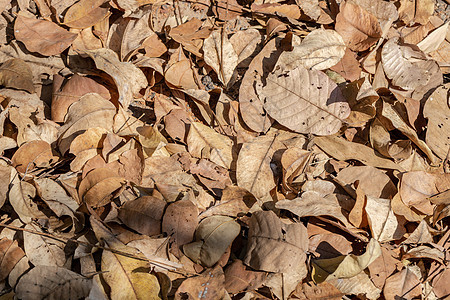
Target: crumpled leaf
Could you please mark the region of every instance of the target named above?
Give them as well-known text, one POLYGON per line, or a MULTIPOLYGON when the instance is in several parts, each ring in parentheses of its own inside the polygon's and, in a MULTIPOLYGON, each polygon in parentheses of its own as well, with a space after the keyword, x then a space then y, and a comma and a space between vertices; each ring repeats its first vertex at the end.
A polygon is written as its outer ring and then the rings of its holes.
POLYGON ((148 84, 147 79, 141 70, 131 63, 127 62, 120 62, 115 52, 110 49, 102 48, 103 49, 90 50, 86 52, 94 61, 97 68, 105 72, 113 78, 117 86, 119 93, 119 103, 125 108, 127 108, 133 99, 133 95, 138 94, 141 89, 145 88, 148 84))
MULTIPOLYGON (((60 241, 46 237, 42 235, 30 233, 25 231, 23 234, 24 236, 24 248, 28 258, 33 265, 38 266, 49 266, 62 267, 66 262, 66 258, 65 254, 64 249, 65 244, 60 241)), ((24 228, 41 233, 43 232, 34 225, 29 225, 24 228)))
POLYGON ((216 30, 211 33, 209 37, 204 40, 203 49, 204 55, 204 59, 207 64, 212 67, 218 76, 219 79, 226 87, 232 78, 239 59, 232 45, 226 35, 223 31, 216 30))
POLYGON ((195 233, 195 242, 183 246, 184 253, 195 262, 203 265, 209 267, 213 266, 220 258, 238 235, 240 231, 240 225, 233 220, 235 219, 225 216, 212 216, 203 220, 199 225, 195 233))
POLYGON ((285 71, 292 70, 299 66, 303 66, 307 69, 323 70, 331 67, 335 65, 344 57, 346 46, 343 39, 337 32, 333 30, 318 29, 309 33, 303 40, 300 45, 294 47, 293 51, 282 53, 279 58, 275 67, 276 68, 280 68, 285 71))
POLYGON ((45 216, 42 212, 37 209, 37 204, 33 201, 36 195, 36 189, 32 184, 25 181, 20 180, 15 176, 11 184, 8 194, 9 201, 21 220, 24 224, 30 223, 34 219, 41 218, 45 218, 45 216))
POLYGON ((391 207, 391 199, 386 199, 378 198, 371 196, 367 196, 367 201, 365 206, 365 210, 367 214, 367 217, 372 234, 373 238, 380 242, 386 242, 401 239, 405 232, 406 232, 402 225, 400 224, 391 207))
POLYGON ((411 267, 407 266, 401 271, 391 276, 387 279, 383 290, 383 294, 386 300, 392 300, 397 299, 400 297, 407 299, 411 299, 415 297, 420 295, 422 285, 419 279, 411 267))
POLYGON ((47 299, 51 300, 64 299, 76 300, 88 296, 92 285, 92 280, 77 273, 71 271, 65 268, 52 266, 35 266, 32 270, 21 277, 15 289, 17 297, 21 299, 47 299))
POLYGON ((434 1, 430 0, 400 0, 400 6, 398 9, 399 14, 399 18, 404 21, 408 25, 413 25, 414 23, 425 24, 427 23, 430 17, 434 11, 434 1))
POLYGON ((33 83, 33 76, 29 65, 22 60, 18 58, 14 58, 4 62, 0 67, 0 85, 4 86, 8 88, 13 88, 17 89, 24 90, 30 93, 34 93, 35 89, 33 83))
POLYGON ((352 254, 345 256, 339 256, 334 258, 313 260, 312 263, 313 270, 312 271, 312 277, 315 283, 319 283, 328 280, 339 278, 350 278, 359 274, 365 269, 377 258, 381 255, 381 248, 379 244, 375 239, 371 239, 367 245, 365 254, 358 256, 352 254))
POLYGON ((35 167, 47 167, 53 162, 57 161, 58 157, 53 155, 52 150, 50 144, 44 141, 38 140, 34 140, 36 141, 31 141, 24 144, 15 152, 12 158, 12 162, 17 171, 23 173, 32 171, 35 167))
POLYGON ((22 42, 30 52, 37 52, 45 56, 49 56, 59 54, 69 47, 76 38, 77 34, 69 32, 61 27, 50 21, 28 18, 20 14, 16 18, 14 25, 14 33, 17 40, 22 42))
POLYGON ((338 87, 330 78, 320 71, 310 70, 300 66, 285 74, 281 74, 276 72, 271 74, 267 77, 267 85, 261 88, 260 95, 264 102, 264 107, 269 115, 283 125, 294 131, 301 133, 310 133, 318 135, 328 135, 336 133, 340 128, 344 120, 350 113, 350 109, 346 101, 338 87))

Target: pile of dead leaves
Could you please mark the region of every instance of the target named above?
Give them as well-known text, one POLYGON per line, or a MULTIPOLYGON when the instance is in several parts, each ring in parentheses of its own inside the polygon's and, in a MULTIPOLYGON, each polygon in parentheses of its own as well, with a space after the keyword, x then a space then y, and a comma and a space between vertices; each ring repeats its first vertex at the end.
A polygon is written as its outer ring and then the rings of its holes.
POLYGON ((448 76, 450 69, 450 24, 437 16, 434 0, 298 0, 294 1, 178 0, 0 0, 0 98, 0 299, 315 299, 441 299, 449 296, 450 202, 450 108, 448 76))

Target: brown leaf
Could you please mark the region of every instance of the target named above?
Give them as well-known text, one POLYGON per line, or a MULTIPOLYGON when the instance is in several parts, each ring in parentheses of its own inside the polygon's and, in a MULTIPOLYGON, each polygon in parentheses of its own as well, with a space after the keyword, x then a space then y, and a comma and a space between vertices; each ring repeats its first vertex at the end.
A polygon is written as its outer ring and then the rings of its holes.
POLYGON ((193 89, 198 89, 197 79, 198 75, 193 67, 191 61, 185 56, 181 46, 171 56, 164 73, 165 79, 167 83, 177 88, 186 89, 184 90, 193 89))
POLYGON ((12 158, 12 162, 14 167, 16 168, 18 172, 23 173, 31 171, 35 168, 47 167, 53 162, 58 160, 59 157, 53 156, 51 146, 47 142, 43 141, 35 140, 24 144, 15 152, 12 158))
POLYGON ((123 17, 127 17, 133 12, 139 9, 139 8, 148 4, 152 4, 156 2, 158 2, 154 0, 116 0, 117 5, 123 10, 125 10, 125 15, 124 13, 123 17))
POLYGON ((419 279, 411 267, 407 266, 402 271, 391 276, 387 279, 383 290, 383 294, 386 300, 393 300, 399 297, 406 299, 411 299, 421 294, 421 289, 422 285, 419 279))
POLYGON ((262 36, 260 34, 258 30, 251 28, 245 30, 239 31, 230 37, 230 41, 235 51, 238 56, 238 63, 241 67, 244 63, 244 66, 246 66, 251 62, 247 60, 257 51, 262 40, 262 36))
POLYGON ((448 104, 448 87, 442 86, 444 87, 439 87, 433 92, 425 103, 423 110, 424 117, 428 119, 426 139, 427 144, 439 158, 444 159, 447 157, 450 145, 450 123, 448 119, 450 115, 450 108, 448 104))
POLYGON ((270 116, 283 125, 294 131, 301 133, 312 133, 318 135, 328 135, 336 133, 340 128, 344 119, 349 115, 350 111, 348 104, 337 86, 330 78, 320 71, 310 70, 300 66, 284 74, 276 73, 271 73, 267 78, 267 85, 261 88, 260 96, 264 102, 264 107, 270 116))
POLYGON ((425 24, 427 23, 430 17, 434 11, 434 1, 428 0, 415 0, 411 1, 407 0, 400 0, 400 6, 398 9, 399 14, 399 18, 403 21, 408 25, 413 25, 414 23, 425 24))
POLYGON ((399 192, 402 200, 405 204, 418 210, 428 215, 432 215, 433 207, 428 198, 438 193, 436 186, 436 177, 433 175, 423 171, 416 171, 414 172, 410 172, 403 174, 401 181, 399 192))
POLYGON ((271 71, 275 65, 278 57, 282 52, 279 46, 280 41, 276 39, 271 39, 264 47, 253 59, 242 80, 239 92, 239 104, 241 116, 248 127, 257 132, 267 132, 271 126, 272 122, 263 108, 263 101, 259 97, 255 89, 256 84, 258 84, 258 74, 261 75, 265 72, 271 71))
POLYGON ((0 280, 2 281, 6 279, 12 270, 15 266, 25 254, 23 250, 18 246, 18 241, 13 241, 7 238, 2 238, 0 241, 0 280))
POLYGON ((88 77, 83 77, 77 74, 75 74, 66 82, 62 88, 54 92, 52 96, 51 113, 52 120, 56 122, 63 122, 66 114, 70 105, 75 102, 79 100, 81 96, 90 93, 96 93, 100 95, 107 100, 111 98, 109 91, 103 86, 98 83, 92 79, 88 77))
POLYGON ((249 242, 245 258, 244 263, 257 270, 261 270, 269 272, 296 273, 304 277, 307 272, 305 262, 306 256, 305 252, 308 246, 308 242, 306 228, 300 223, 296 223, 287 225, 281 222, 279 218, 271 211, 260 211, 254 213, 250 219, 249 230, 249 242))
POLYGON ((59 128, 59 150, 64 154, 70 147, 71 142, 80 134, 91 127, 99 127, 108 130, 112 130, 113 122, 113 118, 116 112, 116 108, 112 103, 96 93, 90 93, 83 96, 76 102, 71 105, 65 118, 65 122, 63 126, 59 128))
POLYGON ((16 296, 22 299, 40 299, 44 298, 53 299, 78 299, 87 297, 89 295, 92 285, 92 280, 65 268, 52 266, 35 266, 32 270, 21 277, 19 282, 15 289, 16 293, 16 296))
POLYGON ((234 260, 225 270, 225 288, 228 293, 235 294, 247 290, 252 290, 257 289, 261 285, 263 281, 266 276, 264 272, 257 272, 247 269, 241 260, 234 260))
POLYGON ((64 16, 64 21, 63 25, 73 28, 84 29, 92 26, 98 23, 109 15, 109 7, 102 7, 104 0, 97 0, 93 1, 89 0, 81 0, 70 7, 67 11, 64 16))
POLYGON ((350 1, 347 1, 340 4, 340 11, 336 18, 336 30, 343 38, 349 48, 354 51, 364 51, 376 43, 381 36, 381 27, 376 17, 355 3, 350 1))
POLYGON ((358 60, 356 58, 356 54, 353 52, 348 48, 347 48, 344 55, 340 61, 335 65, 330 68, 332 70, 339 73, 340 74, 346 79, 350 81, 354 81, 360 78, 361 70, 360 64, 358 60))
MULTIPOLYGON (((28 258, 33 265, 38 266, 47 266, 62 267, 66 263, 66 259, 64 249, 65 244, 60 241, 46 237, 42 235, 30 233, 25 231, 23 234, 24 236, 24 248, 28 258)), ((36 231, 39 233, 43 232, 34 225, 29 224, 25 228, 29 230, 36 231)))
POLYGON ((0 67, 0 85, 10 88, 24 90, 30 93, 34 93, 35 89, 33 83, 33 76, 30 69, 29 65, 22 60, 17 58, 13 58, 3 63, 0 67))
POLYGON ((209 27, 203 27, 203 22, 196 18, 193 18, 188 21, 173 28, 171 28, 169 33, 170 37, 182 45, 188 51, 199 57, 202 57, 202 53, 200 51, 203 45, 203 40, 209 36, 212 29, 209 27))
POLYGON ((37 52, 45 56, 55 55, 59 54, 69 47, 76 38, 78 34, 71 33, 49 21, 36 19, 28 18, 19 14, 15 21, 14 28, 15 37, 19 41, 23 42, 28 50, 32 52, 37 52))
POLYGON ((198 223, 198 209, 190 200, 179 200, 169 205, 164 214, 162 222, 162 232, 166 233, 170 238, 171 243, 173 243, 172 250, 175 255, 180 256, 179 247, 180 247, 192 241, 194 237, 194 233, 198 223))
POLYGON ((368 222, 372 233, 373 238, 380 242, 386 242, 401 239, 406 232, 401 223, 400 225, 398 218, 395 216, 391 206, 391 200, 389 199, 378 198, 371 196, 367 196, 365 208, 367 215, 368 222))
POLYGON ((120 208, 118 216, 124 224, 142 234, 149 236, 158 235, 161 231, 161 221, 166 203, 165 201, 151 196, 143 196, 134 200, 128 201, 120 208))
POLYGON ((79 206, 75 199, 68 195, 64 188, 57 182, 49 178, 40 178, 35 180, 35 185, 39 196, 59 218, 65 215, 73 217, 75 212, 79 206))
POLYGON ((224 287, 225 276, 220 266, 218 266, 213 269, 207 269, 199 276, 192 277, 185 280, 183 282, 178 288, 175 294, 175 300, 179 300, 184 299, 185 296, 189 297, 189 299, 194 299, 195 297, 199 297, 206 300, 222 300, 229 299, 227 292, 224 287))

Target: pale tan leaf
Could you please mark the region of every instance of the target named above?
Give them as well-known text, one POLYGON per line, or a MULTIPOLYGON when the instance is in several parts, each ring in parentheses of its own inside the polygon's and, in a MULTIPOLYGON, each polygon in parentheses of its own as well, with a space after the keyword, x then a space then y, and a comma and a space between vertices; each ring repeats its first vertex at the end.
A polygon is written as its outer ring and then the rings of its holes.
POLYGON ((424 117, 428 119, 426 138, 426 142, 427 144, 439 158, 444 159, 447 157, 450 146, 450 123, 449 119, 450 113, 450 108, 448 104, 449 95, 449 91, 448 87, 445 86, 439 87, 433 92, 425 103, 423 110, 424 117))
POLYGON ((269 193, 275 186, 274 176, 270 166, 273 154, 275 151, 274 145, 276 136, 266 136, 268 135, 258 137, 247 143, 244 143, 239 153, 237 162, 236 177, 238 186, 247 190, 255 196, 259 201, 263 201, 269 197, 269 193))
POLYGON ((203 265, 209 267, 213 266, 218 261, 240 232, 240 225, 231 218, 226 216, 212 216, 205 219, 201 222, 196 230, 195 237, 195 242, 183 246, 184 253, 195 262, 203 265))
POLYGON ((261 88, 260 96, 264 99, 264 107, 270 116, 283 125, 294 131, 301 133, 310 133, 318 135, 328 135, 336 133, 340 128, 345 118, 349 116, 350 112, 349 106, 336 84, 327 76, 322 72, 315 70, 308 70, 304 67, 300 66, 284 74, 276 73, 271 73, 267 78, 267 85, 261 88))
POLYGON ((439 73, 439 67, 435 61, 427 59, 424 53, 407 45, 403 45, 399 42, 399 38, 392 38, 386 42, 382 49, 381 58, 384 70, 388 78, 392 79, 393 84, 407 90, 414 90, 426 85, 433 77, 432 77, 436 72, 439 73))
POLYGON ((219 165, 230 170, 233 159, 233 141, 227 137, 217 132, 211 128, 198 122, 193 122, 191 124, 187 139, 188 148, 190 153, 194 156, 200 158, 206 158, 219 165))
POLYGON ((444 41, 449 27, 449 23, 447 22, 434 30, 425 38, 420 42, 417 45, 421 51, 422 50, 425 53, 429 53, 437 50, 441 47, 440 46, 444 41))
POLYGON ((399 18, 403 21, 408 25, 412 25, 415 23, 426 24, 434 11, 434 1, 430 0, 400 0, 400 6, 398 10, 399 14, 399 18))
POLYGON ((313 260, 312 264, 313 268, 312 273, 312 277, 314 281, 319 283, 327 280, 343 278, 350 278, 359 274, 381 255, 381 248, 379 244, 375 239, 371 239, 366 247, 366 251, 364 254, 357 256, 353 254, 327 259, 319 259, 313 260))
POLYGON ((373 300, 379 299, 382 290, 376 287, 371 280, 368 275, 362 272, 357 275, 353 277, 349 278, 345 278, 333 279, 328 282, 333 285, 344 294, 365 295, 368 299, 373 300))
POLYGON ((416 171, 403 174, 399 190, 400 195, 403 202, 409 207, 413 207, 421 212, 425 214, 431 215, 433 211, 433 207, 428 198, 438 193, 436 186, 436 182, 437 178, 433 175, 429 173, 422 171, 416 171))
POLYGON ((308 34, 303 40, 300 45, 294 47, 292 51, 282 53, 279 58, 275 67, 275 68, 279 67, 284 71, 289 71, 294 69, 299 66, 303 66, 308 69, 323 70, 331 67, 338 63, 344 56, 346 48, 344 41, 341 36, 337 32, 333 30, 317 29, 308 34))
POLYGON ((62 267, 48 266, 37 266, 27 273, 20 279, 18 284, 15 289, 17 297, 21 299, 44 299, 55 300, 62 299, 75 300, 87 297, 89 294, 92 284, 92 280, 62 267))
POLYGON ((86 52, 94 61, 97 68, 105 72, 113 78, 117 86, 119 93, 119 98, 118 100, 123 107, 127 108, 133 99, 133 95, 138 94, 141 89, 145 88, 148 84, 147 79, 142 71, 134 65, 128 62, 120 62, 115 52, 109 49, 103 48, 102 49, 90 50, 86 52))
POLYGON ((154 0, 117 0, 117 5, 123 10, 125 10, 125 14, 123 16, 124 18, 129 16, 132 12, 136 11, 141 7, 148 4, 152 4, 156 2, 158 2, 154 0))
POLYGON ((218 76, 219 79, 226 87, 230 81, 233 77, 234 71, 238 63, 239 58, 224 31, 216 30, 211 33, 209 37, 204 40, 203 49, 205 62, 210 66, 211 66, 218 76))
POLYGON ((222 300, 231 299, 224 287, 225 276, 220 266, 216 266, 215 268, 211 269, 206 269, 201 275, 192 277, 185 280, 181 284, 176 291, 174 299, 177 300, 181 300, 188 296, 190 300, 191 299, 200 298, 207 300, 222 300))
POLYGON ((36 195, 36 191, 35 187, 31 184, 25 181, 19 180, 16 175, 11 184, 8 194, 9 201, 12 206, 14 210, 18 215, 22 222, 26 224, 31 222, 34 218, 46 218, 44 214, 38 210, 37 204, 33 201, 36 195))
POLYGON ((7 198, 7 195, 9 191, 10 186, 9 186, 15 174, 17 174, 16 170, 11 166, 7 164, 6 163, 5 161, 1 160, 0 163, 0 208, 3 206, 7 198))
POLYGON ((50 21, 28 18, 20 14, 19 15, 14 22, 14 34, 17 40, 22 42, 30 52, 37 52, 45 56, 49 56, 59 54, 69 47, 76 38, 77 34, 68 31, 50 21))
POLYGON ((397 218, 394 214, 391 208, 391 200, 389 199, 378 198, 371 196, 367 196, 367 200, 365 208, 367 215, 368 222, 372 233, 373 238, 380 242, 387 242, 401 239, 406 231, 403 227, 399 222, 397 218))
POLYGON ((366 10, 377 18, 383 31, 383 35, 385 33, 384 31, 389 28, 390 25, 398 19, 398 15, 397 8, 393 2, 389 2, 381 0, 355 0, 354 2, 358 4, 361 7, 366 10))
POLYGON ((364 51, 376 43, 381 36, 381 27, 376 17, 352 1, 345 1, 340 4, 340 11, 336 18, 336 30, 342 37, 349 48, 354 51, 364 51))
MULTIPOLYGON (((259 45, 262 41, 262 37, 259 31, 250 27, 249 29, 239 31, 230 37, 230 42, 233 46, 233 48, 238 56, 238 64, 242 65, 243 61, 247 62, 248 58, 256 51, 259 45)), ((247 66, 249 62, 245 64, 247 66)))
POLYGON ((349 160, 354 159, 359 161, 366 165, 381 168, 391 169, 398 170, 403 170, 400 166, 396 164, 392 161, 381 157, 377 155, 373 149, 364 145, 358 143, 350 142, 338 137, 332 136, 326 136, 322 137, 316 137, 314 140, 316 144, 320 148, 329 155, 339 160, 349 160))
POLYGON ((308 249, 308 241, 306 228, 301 223, 297 223, 286 225, 271 211, 260 211, 253 214, 250 220, 249 229, 249 242, 244 262, 247 265, 257 270, 261 270, 270 272, 297 273, 300 277, 304 277, 307 273, 305 261, 306 257, 305 251, 308 249))
MULTIPOLYGON (((66 259, 64 249, 65 244, 60 241, 43 236, 44 235, 35 234, 24 231, 23 233, 24 239, 24 248, 28 258, 33 265, 38 266, 57 266, 62 267, 66 263, 66 259)), ((35 231, 42 234, 42 231, 34 225, 28 224, 25 228, 29 230, 35 231)))
POLYGON ((57 161, 59 157, 53 156, 52 150, 50 144, 44 141, 40 140, 34 140, 24 144, 16 151, 11 159, 14 167, 16 168, 18 172, 23 173, 32 171, 34 168, 45 167, 49 167, 51 163, 57 161))
POLYGON ((69 196, 65 190, 60 184, 53 180, 49 178, 39 178, 35 180, 37 192, 40 197, 50 208, 59 218, 64 215, 73 216, 75 211, 78 209, 79 205, 76 200, 69 196))

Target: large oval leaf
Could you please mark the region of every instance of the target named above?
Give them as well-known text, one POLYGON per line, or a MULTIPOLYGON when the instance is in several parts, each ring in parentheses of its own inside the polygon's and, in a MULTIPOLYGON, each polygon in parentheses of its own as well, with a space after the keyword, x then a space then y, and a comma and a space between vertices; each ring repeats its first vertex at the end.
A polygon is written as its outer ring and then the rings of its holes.
POLYGON ((264 99, 264 107, 271 117, 278 121, 281 124, 294 131, 301 133, 310 133, 318 135, 330 135, 336 133, 340 128, 345 118, 350 114, 350 110, 349 106, 338 87, 330 78, 320 71, 312 70, 300 66, 285 74, 271 73, 267 78, 267 84, 261 89, 260 94, 264 99))

